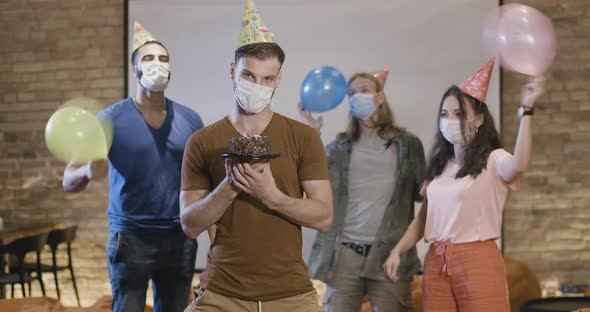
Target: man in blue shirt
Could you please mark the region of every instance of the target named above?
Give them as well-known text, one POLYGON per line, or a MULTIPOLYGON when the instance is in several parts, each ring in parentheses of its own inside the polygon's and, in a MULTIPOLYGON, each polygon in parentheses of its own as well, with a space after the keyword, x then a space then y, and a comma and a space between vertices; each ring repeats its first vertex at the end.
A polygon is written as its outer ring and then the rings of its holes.
POLYGON ((63 188, 69 192, 81 192, 89 182, 109 175, 110 187, 108 213, 110 234, 107 246, 107 258, 113 296, 112 310, 129 312, 144 311, 148 280, 153 280, 154 311, 183 311, 189 301, 189 295, 197 247, 196 241, 187 237, 182 230, 179 218, 179 195, 181 166, 185 144, 192 133, 203 127, 202 119, 192 110, 163 96, 170 77, 168 50, 150 35, 137 45, 132 54, 133 73, 137 79, 137 91, 135 95, 109 107, 99 114, 99 118, 108 117, 113 121, 113 142, 107 160, 92 161, 82 166, 68 165, 64 173, 63 188))

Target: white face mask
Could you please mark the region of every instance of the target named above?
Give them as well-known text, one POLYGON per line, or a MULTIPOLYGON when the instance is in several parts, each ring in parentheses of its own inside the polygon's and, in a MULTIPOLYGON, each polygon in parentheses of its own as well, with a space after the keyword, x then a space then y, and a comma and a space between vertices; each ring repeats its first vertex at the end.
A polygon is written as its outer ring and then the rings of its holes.
MULTIPOLYGON (((470 142, 473 138, 477 132, 477 128, 474 129, 473 132, 467 133, 467 140, 464 140, 463 134, 461 130, 461 121, 457 119, 452 120, 446 119, 448 118, 442 119, 441 117, 439 128, 441 132, 447 141, 455 145, 456 144, 464 145, 465 141, 470 142)), ((470 120, 466 120, 466 125, 471 125, 474 119, 470 120)))
POLYGON ((446 118, 441 118, 439 128, 445 139, 452 144, 456 145, 464 143, 463 137, 461 129, 461 121, 457 119, 450 120, 446 118))
POLYGON ((153 92, 162 92, 166 89, 169 82, 170 74, 169 63, 164 63, 157 61, 153 61, 149 62, 141 62, 141 77, 139 82, 144 88, 149 90, 153 92))
POLYGON ((235 98, 239 105, 243 109, 247 112, 254 114, 261 112, 268 105, 269 105, 275 89, 270 87, 268 87, 251 82, 250 81, 238 78, 238 81, 235 88, 235 98))

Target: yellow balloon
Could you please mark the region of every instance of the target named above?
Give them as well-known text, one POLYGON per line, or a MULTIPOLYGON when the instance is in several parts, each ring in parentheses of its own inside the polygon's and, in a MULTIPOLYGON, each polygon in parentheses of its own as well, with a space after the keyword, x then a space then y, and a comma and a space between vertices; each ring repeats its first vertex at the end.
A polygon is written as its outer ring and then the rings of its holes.
POLYGON ((113 136, 113 132, 112 121, 109 116, 109 115, 104 114, 106 115, 102 116, 98 120, 103 130, 103 132, 105 136, 107 148, 107 155, 110 148, 112 146, 113 136))
POLYGON ((71 99, 65 102, 59 109, 67 107, 76 107, 81 108, 88 111, 94 115, 96 115, 105 108, 97 99, 91 97, 85 96, 79 96, 71 99))
MULTIPOLYGON (((60 109, 68 107, 76 107, 81 108, 91 113, 96 116, 102 111, 105 107, 101 102, 94 98, 86 96, 79 96, 71 99, 64 103, 60 108, 60 109)), ((108 115, 103 115, 99 120, 105 134, 107 141, 107 150, 110 150, 112 143, 113 131, 112 127, 112 123, 108 115)))
POLYGON ((50 152, 57 158, 66 162, 72 162, 76 164, 82 164, 91 160, 106 159, 108 155, 109 144, 102 125, 93 113, 79 107, 70 106, 62 108, 57 111, 52 115, 47 123, 45 131, 45 138, 46 144, 50 152))

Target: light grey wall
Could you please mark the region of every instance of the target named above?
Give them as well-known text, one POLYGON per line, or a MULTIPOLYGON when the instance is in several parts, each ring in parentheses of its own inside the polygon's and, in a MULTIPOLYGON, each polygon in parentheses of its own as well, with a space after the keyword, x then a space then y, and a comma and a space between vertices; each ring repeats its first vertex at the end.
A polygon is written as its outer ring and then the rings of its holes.
MULTIPOLYGON (((298 119, 296 106, 302 81, 306 74, 315 67, 325 65, 335 66, 347 77, 358 71, 372 71, 387 67, 391 70, 385 91, 399 124, 409 129, 421 138, 426 150, 430 148, 436 126, 435 122, 438 105, 443 92, 451 83, 459 84, 483 65, 489 56, 483 49, 480 40, 482 21, 498 3, 494 0, 284 0, 257 0, 256 4, 269 28, 287 55, 283 70, 283 78, 275 96, 274 111, 298 119)), ((233 104, 232 82, 229 77, 229 68, 237 42, 245 2, 236 0, 129 0, 129 50, 131 50, 133 34, 133 21, 137 20, 170 49, 172 77, 167 96, 196 110, 207 125, 226 115, 233 104)), ((340 106, 324 115, 323 141, 327 143, 346 127, 348 108, 346 100, 340 106)), ((499 127, 499 75, 496 67, 488 94, 487 102, 499 127)), ((196 267, 205 267, 209 236, 205 234, 198 238, 200 245, 196 267)), ((314 230, 304 229, 304 258, 315 235, 314 230)), ((130 94, 134 93, 135 83, 129 71, 130 94)), ((426 246, 421 242, 419 248, 420 256, 424 254, 426 246)))

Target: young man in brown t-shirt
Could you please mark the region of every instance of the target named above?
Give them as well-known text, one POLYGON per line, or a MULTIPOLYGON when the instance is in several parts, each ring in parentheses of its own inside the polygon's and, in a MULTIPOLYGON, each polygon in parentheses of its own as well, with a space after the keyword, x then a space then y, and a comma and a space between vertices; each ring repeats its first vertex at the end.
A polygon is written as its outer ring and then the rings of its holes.
POLYGON ((234 83, 235 99, 233 109, 228 116, 193 134, 186 146, 182 169, 181 202, 181 221, 184 231, 193 238, 214 224, 216 228, 205 271, 200 277, 199 287, 195 289, 195 300, 185 311, 269 311, 312 312, 322 311, 302 257, 302 226, 326 232, 329 228, 332 220, 332 195, 327 172, 327 163, 322 143, 317 133, 310 127, 273 112, 270 107, 271 98, 280 80, 280 71, 285 55, 279 45, 268 41, 244 44, 236 50, 230 73, 234 83), (235 163, 226 161, 221 155, 228 150, 230 139, 241 135, 258 135, 270 137, 273 153, 280 153, 280 157, 267 161, 252 163, 235 163))

